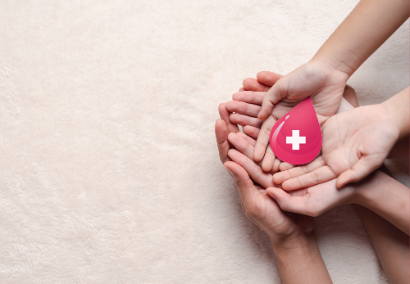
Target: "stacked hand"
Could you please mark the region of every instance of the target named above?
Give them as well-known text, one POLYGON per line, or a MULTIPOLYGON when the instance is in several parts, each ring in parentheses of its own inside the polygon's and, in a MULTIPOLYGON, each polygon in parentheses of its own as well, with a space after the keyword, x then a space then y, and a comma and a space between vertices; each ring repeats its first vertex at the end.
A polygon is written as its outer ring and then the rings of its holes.
POLYGON ((268 195, 267 188, 273 186, 272 177, 272 173, 266 173, 248 157, 236 150, 230 148, 230 143, 234 143, 236 147, 251 156, 253 153, 253 148, 256 142, 248 136, 238 131, 237 127, 229 121, 229 114, 225 108, 224 103, 219 108, 220 114, 222 119, 217 120, 215 127, 217 142, 221 160, 226 168, 232 176, 241 198, 242 207, 246 215, 258 226, 267 233, 271 240, 273 245, 304 237, 312 231, 313 227, 313 223, 311 218, 281 211, 276 202, 268 195))
MULTIPOLYGON (((266 180, 269 175, 273 174, 273 183, 282 184, 283 189, 288 190, 302 189, 290 195, 277 187, 267 191, 284 210, 315 216, 338 204, 346 202, 351 202, 355 192, 352 187, 347 186, 340 190, 336 190, 351 182, 358 181, 365 177, 380 166, 399 137, 400 130, 388 107, 382 104, 355 109, 345 100, 341 99, 339 106, 339 112, 325 121, 322 126, 323 136, 323 142, 322 155, 309 164, 298 168, 282 162, 275 158, 269 147, 263 161, 257 164, 259 171, 248 171, 249 175, 257 182, 266 186, 272 186, 267 183, 260 183, 259 178, 266 180), (282 171, 275 174, 278 170, 282 171)), ((244 81, 244 88, 237 93, 233 95, 233 101, 221 106, 226 111, 235 112, 229 115, 225 114, 227 122, 242 124, 244 132, 250 136, 241 133, 242 143, 235 142, 233 134, 229 136, 229 142, 239 151, 255 164, 255 152, 259 142, 249 141, 250 137, 255 138, 262 135, 260 128, 263 122, 257 118, 263 98, 264 91, 276 83, 281 76, 270 72, 260 72, 257 79, 248 79, 244 81), (243 143, 247 140, 248 144, 243 143)), ((344 91, 344 97, 352 103, 357 104, 354 90, 347 86, 344 91)), ((238 157, 238 151, 231 150, 231 159, 243 166, 244 159, 236 160, 232 157, 238 157)), ((278 103, 275 107, 286 112, 286 107, 278 103)))

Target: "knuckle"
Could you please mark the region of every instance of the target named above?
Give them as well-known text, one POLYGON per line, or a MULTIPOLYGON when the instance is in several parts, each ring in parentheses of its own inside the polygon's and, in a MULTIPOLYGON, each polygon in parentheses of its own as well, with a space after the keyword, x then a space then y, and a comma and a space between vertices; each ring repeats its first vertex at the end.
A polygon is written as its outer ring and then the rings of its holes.
POLYGON ((319 177, 317 173, 316 172, 312 172, 311 174, 311 178, 315 184, 318 184, 319 180, 319 177))

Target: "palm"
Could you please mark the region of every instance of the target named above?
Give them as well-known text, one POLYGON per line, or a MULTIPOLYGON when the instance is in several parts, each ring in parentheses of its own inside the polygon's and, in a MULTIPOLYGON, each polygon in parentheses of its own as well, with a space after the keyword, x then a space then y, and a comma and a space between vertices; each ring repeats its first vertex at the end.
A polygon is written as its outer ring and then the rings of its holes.
MULTIPOLYGON (((310 62, 300 67, 278 81, 276 85, 276 99, 272 99, 272 105, 282 105, 285 107, 291 108, 301 101, 310 96, 318 116, 319 123, 323 124, 328 118, 336 113, 342 98, 346 84, 347 77, 344 73, 336 72, 329 67, 310 62)), ((284 113, 273 108, 272 115, 278 120, 284 113)), ((269 101, 269 94, 274 92, 268 91, 262 108, 261 113, 265 110, 265 101, 269 101)))
POLYGON ((335 70, 326 65, 321 64, 314 62, 309 62, 283 77, 279 79, 265 95, 263 99, 262 106, 258 116, 261 119, 266 119, 263 123, 257 139, 258 144, 255 148, 254 158, 259 162, 263 158, 268 144, 270 131, 275 122, 301 101, 308 97, 311 97, 318 119, 321 126, 326 120, 337 112, 345 91, 347 76, 346 74, 335 70))
POLYGON ((340 187, 349 182, 353 181, 357 181, 369 174, 381 165, 396 141, 399 134, 398 129, 392 127, 389 116, 382 106, 377 105, 363 107, 340 113, 332 117, 324 124, 322 129, 323 137, 322 156, 305 166, 291 169, 274 176, 275 182, 283 182, 282 187, 287 190, 292 190, 320 183, 341 176, 337 186, 340 187), (377 117, 373 114, 378 113, 377 117))
POLYGON ((291 212, 308 215, 309 216, 315 217, 332 208, 340 204, 347 203, 354 193, 354 188, 350 187, 346 187, 340 190, 336 188, 336 179, 333 179, 324 183, 310 187, 293 191, 289 193, 279 189, 269 188, 268 194, 276 200, 282 209, 291 212))

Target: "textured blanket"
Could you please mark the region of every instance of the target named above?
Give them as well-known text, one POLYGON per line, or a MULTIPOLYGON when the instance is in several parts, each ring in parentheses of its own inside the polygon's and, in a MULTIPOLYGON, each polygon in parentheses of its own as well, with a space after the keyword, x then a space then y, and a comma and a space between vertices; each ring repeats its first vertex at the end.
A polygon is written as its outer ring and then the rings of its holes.
MULTIPOLYGON (((268 238, 243 215, 237 193, 228 174, 220 163, 214 136, 214 123, 218 116, 217 107, 219 103, 228 101, 246 77, 255 76, 258 71, 268 70, 286 74, 310 59, 321 45, 354 7, 358 0, 327 1, 311 0, 188 1, 174 0, 55 1, 51 0, 23 1, 1 0, 0 5, 0 283, 281 283, 268 238)), ((386 279, 365 230, 351 206, 340 206, 315 219, 317 238, 323 258, 335 283, 386 283, 386 279)), ((357 90, 361 105, 381 102, 409 85, 409 30, 407 21, 353 76, 349 83, 357 90)), ((388 162, 394 174, 403 182, 408 181, 408 157, 388 162)))

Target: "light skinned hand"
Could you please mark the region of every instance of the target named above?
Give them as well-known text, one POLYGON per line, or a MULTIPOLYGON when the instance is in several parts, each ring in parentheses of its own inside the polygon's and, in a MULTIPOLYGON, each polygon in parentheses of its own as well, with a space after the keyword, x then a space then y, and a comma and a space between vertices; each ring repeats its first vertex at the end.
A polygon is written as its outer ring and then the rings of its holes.
MULTIPOLYGON (((242 206, 246 216, 265 232, 267 233, 271 240, 273 245, 281 243, 291 239, 293 240, 313 230, 313 220, 307 216, 298 215, 293 213, 283 212, 278 205, 266 192, 266 187, 255 185, 244 168, 235 162, 227 160, 228 152, 237 151, 226 147, 228 144, 228 136, 235 135, 239 137, 248 144, 252 141, 249 137, 241 133, 229 132, 228 126, 222 118, 216 121, 215 132, 219 151, 221 159, 225 167, 234 179, 236 187, 240 195, 242 206)), ((271 174, 263 183, 267 182, 272 185, 271 174)), ((262 173, 263 171, 259 168, 262 173)))
POLYGON ((269 141, 270 131, 275 123, 280 118, 298 103, 308 97, 311 97, 318 119, 320 126, 330 117, 336 113, 339 107, 349 76, 345 73, 334 68, 327 64, 320 61, 314 61, 312 60, 278 80, 267 92, 264 96, 261 109, 257 117, 263 121, 257 140, 254 157, 257 162, 263 159, 269 141))
POLYGON ((272 183, 272 173, 267 173, 261 169, 260 165, 253 160, 253 149, 256 142, 253 140, 246 139, 239 133, 230 133, 228 137, 229 142, 237 149, 230 149, 228 154, 232 161, 241 166, 255 182, 266 188, 266 192, 270 197, 274 198, 282 210, 306 215, 315 217, 332 208, 338 205, 346 203, 351 203, 356 193, 354 188, 348 186, 341 189, 336 189, 336 179, 334 179, 318 185, 297 190, 291 192, 287 192, 281 189, 280 186, 272 183))
MULTIPOLYGON (((256 139, 258 136, 262 122, 257 117, 263 97, 265 93, 262 91, 269 89, 282 76, 272 72, 266 71, 262 71, 257 74, 257 78, 248 78, 244 80, 242 90, 233 95, 233 101, 227 102, 226 105, 227 110, 231 113, 229 118, 233 122, 243 126, 244 133, 256 139)), ((263 170, 267 172, 277 172, 280 166, 281 171, 292 168, 292 165, 282 162, 276 158, 270 147, 268 146, 261 165, 263 170)), ((344 90, 343 97, 352 104, 358 105, 356 95, 354 89, 347 85, 344 90)), ((293 108, 280 105, 276 106, 284 114, 293 108)), ((271 128, 263 130, 270 133, 275 121, 272 121, 273 123, 271 128)))
MULTIPOLYGON (((232 122, 243 126, 243 132, 256 139, 259 133, 263 121, 257 118, 259 112, 263 97, 266 91, 279 80, 283 76, 272 72, 260 72, 258 75, 258 80, 250 78, 244 80, 243 85, 239 92, 233 95, 233 101, 228 102, 226 105, 227 110, 231 112, 230 119, 232 122)), ((262 169, 267 172, 273 171, 277 173, 281 161, 275 156, 270 147, 268 147, 262 161, 262 169)), ((286 113, 288 109, 282 110, 286 113)))
POLYGON ((399 137, 400 133, 400 129, 397 124, 394 117, 384 104, 359 107, 337 114, 328 119, 322 128, 322 155, 307 165, 287 170, 274 175, 273 180, 278 183, 282 183, 282 187, 286 190, 293 190, 325 182, 332 179, 337 178, 336 186, 340 188, 351 182, 355 182, 359 181, 381 166, 399 137))

